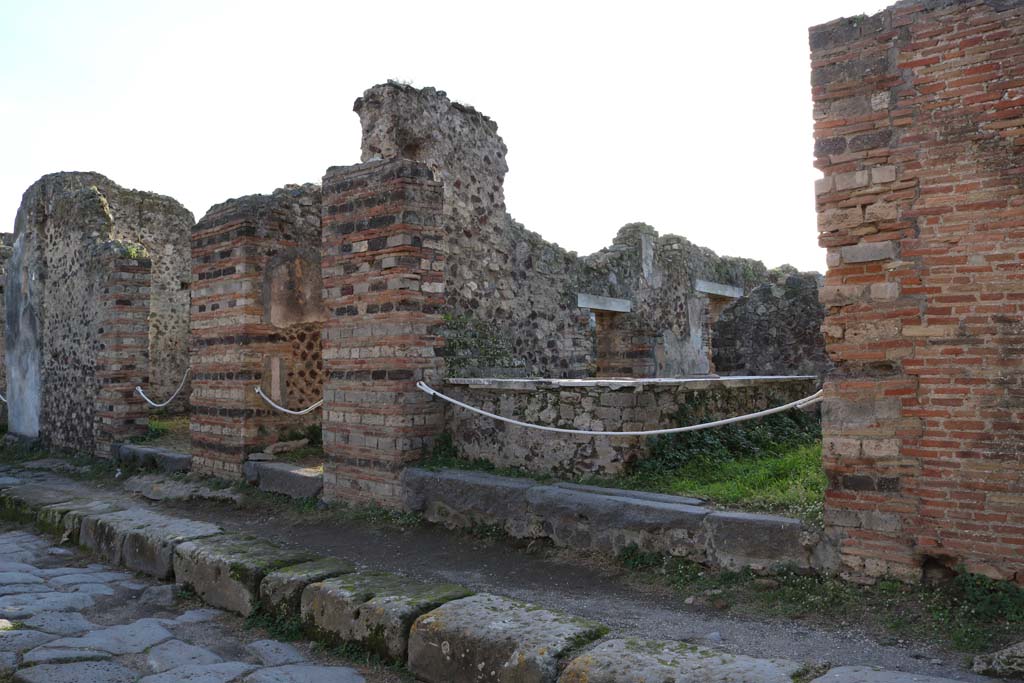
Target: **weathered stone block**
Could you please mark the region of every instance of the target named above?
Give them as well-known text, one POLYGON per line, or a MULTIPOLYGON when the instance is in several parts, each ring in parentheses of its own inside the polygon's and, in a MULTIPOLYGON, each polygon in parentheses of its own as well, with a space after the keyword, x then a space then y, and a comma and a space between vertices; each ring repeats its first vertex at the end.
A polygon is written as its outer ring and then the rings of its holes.
POLYGON ((616 497, 552 486, 536 486, 527 492, 530 513, 539 520, 546 534, 558 545, 596 550, 614 555, 631 544, 647 551, 660 552, 696 559, 703 559, 702 519, 709 514, 707 509, 695 506, 632 498, 616 497))
POLYGON ((187 542, 176 546, 174 556, 174 573, 177 584, 190 587, 209 604, 248 616, 258 605, 260 584, 267 574, 286 566, 295 565, 314 559, 309 552, 286 549, 263 540, 242 536, 226 536, 187 542))
POLYGON ((859 263, 891 259, 895 258, 898 252, 897 242, 893 241, 886 241, 884 242, 864 242, 854 245, 842 247, 841 252, 843 261, 848 264, 859 263))
POLYGON ((79 540, 81 545, 94 551, 106 560, 163 580, 170 579, 174 572, 174 549, 177 544, 220 534, 223 530, 217 525, 169 516, 143 509, 136 508, 82 517, 79 540))
POLYGON ((315 498, 319 496, 323 487, 323 473, 321 468, 305 467, 288 463, 278 462, 262 462, 257 464, 259 489, 263 491, 281 494, 294 498, 315 498))
POLYGON ((468 596, 472 592, 454 584, 426 584, 392 574, 380 572, 358 572, 311 584, 303 590, 301 601, 301 616, 304 623, 321 636, 333 640, 355 642, 383 657, 404 662, 410 629, 417 617, 447 602, 468 596))
POLYGON ((607 630, 599 624, 494 595, 481 594, 448 603, 417 619, 410 634, 408 667, 418 679, 431 683, 448 683, 452 681, 498 680, 522 683, 553 683, 557 680, 559 662, 570 649, 581 646, 601 636, 607 630))
POLYGON ((737 681, 756 681, 760 683, 792 683, 793 675, 801 669, 801 664, 785 659, 761 659, 715 651, 681 642, 614 639, 602 643, 572 660, 559 679, 559 683, 618 683, 622 681, 633 683, 663 683, 667 681, 699 681, 703 683, 733 683, 737 681))
POLYGON ((525 493, 537 483, 531 480, 503 477, 477 472, 450 470, 435 472, 410 467, 403 473, 404 503, 408 509, 423 513, 427 520, 453 528, 464 528, 477 524, 498 525, 512 536, 523 537, 538 535, 530 516, 525 493))
POLYGON ((715 512, 707 516, 706 521, 708 558, 719 566, 734 570, 748 567, 756 571, 769 571, 787 568, 810 569, 809 549, 804 546, 808 539, 807 532, 799 520, 783 517, 737 512, 715 512))
POLYGON ((76 500, 47 506, 41 509, 38 514, 37 523, 43 530, 75 544, 79 543, 80 532, 83 518, 87 516, 115 512, 125 508, 117 502, 100 500, 87 502, 76 500))
POLYGON ((282 568, 266 575, 260 583, 260 597, 262 605, 269 611, 288 616, 300 616, 302 591, 310 584, 354 571, 355 567, 351 563, 335 558, 322 558, 316 560, 282 568))

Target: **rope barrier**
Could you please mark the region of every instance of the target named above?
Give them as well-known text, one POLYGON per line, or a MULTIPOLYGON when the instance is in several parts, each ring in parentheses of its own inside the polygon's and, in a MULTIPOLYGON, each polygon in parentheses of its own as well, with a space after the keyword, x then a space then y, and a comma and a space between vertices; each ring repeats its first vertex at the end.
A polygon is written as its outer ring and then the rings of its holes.
POLYGON ((557 433, 600 436, 642 436, 679 433, 700 430, 758 418, 796 408, 801 408, 823 401, 822 391, 784 405, 745 415, 700 424, 674 428, 640 431, 623 431, 619 432, 567 429, 527 423, 497 415, 466 404, 435 390, 421 380, 416 387, 433 397, 437 397, 472 412, 504 422, 518 426, 557 433))
POLYGON ((279 405, 262 392, 261 388, 258 385, 255 389, 255 393, 261 397, 264 401, 272 407, 280 412, 296 416, 300 416, 305 415, 322 406, 323 403, 323 399, 300 411, 293 411, 279 405))
POLYGON ((162 408, 170 404, 179 394, 185 385, 186 380, 192 368, 187 368, 178 387, 172 395, 165 401, 161 403, 157 403, 148 398, 140 386, 135 386, 135 391, 146 403, 155 408, 162 408))

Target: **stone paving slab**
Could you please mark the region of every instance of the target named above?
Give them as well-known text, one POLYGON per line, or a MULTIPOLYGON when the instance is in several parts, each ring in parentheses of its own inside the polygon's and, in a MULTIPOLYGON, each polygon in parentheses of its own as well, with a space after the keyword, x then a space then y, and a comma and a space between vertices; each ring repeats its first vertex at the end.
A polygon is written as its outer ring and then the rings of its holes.
POLYGON ((132 670, 120 664, 113 662, 97 662, 89 661, 65 664, 43 664, 21 669, 15 673, 13 679, 13 683, 135 683, 138 675, 132 670))
POLYGON ((676 683, 735 683, 739 681, 755 681, 759 683, 792 683, 794 674, 802 668, 799 663, 782 659, 761 659, 729 654, 678 642, 629 639, 614 639, 603 642, 573 659, 558 680, 562 683, 661 683, 672 681, 676 683))
POLYGON ((361 683, 363 678, 351 670, 341 670, 337 667, 330 667, 310 665, 289 665, 280 667, 263 669, 250 675, 243 679, 243 683, 361 683))
POLYGON ((242 662, 219 662, 221 663, 189 665, 176 668, 169 671, 142 678, 138 683, 229 683, 252 671, 256 668, 254 665, 242 662))
POLYGON ((315 559, 310 552, 287 549, 260 539, 236 535, 223 535, 216 537, 183 543, 176 546, 174 558, 174 575, 178 584, 190 587, 207 603, 247 616, 258 606, 260 584, 267 574, 287 566, 295 565, 315 559))
POLYGON ((51 648, 66 648, 93 649, 120 655, 141 653, 158 644, 173 638, 173 634, 165 628, 155 619, 142 619, 131 624, 119 625, 90 632, 82 636, 62 638, 47 644, 51 648))
POLYGON ((408 667, 417 678, 430 683, 449 683, 453 681, 498 680, 522 683, 553 683, 557 680, 559 663, 570 649, 582 646, 598 638, 605 630, 599 624, 490 594, 481 594, 450 602, 420 617, 413 625, 409 640, 408 667))
POLYGON ((302 593, 301 614, 303 622, 323 637, 332 640, 355 642, 383 657, 401 661, 405 659, 410 629, 417 617, 447 602, 471 595, 471 590, 452 584, 427 584, 384 572, 356 572, 309 585, 302 593))
POLYGON ((917 674, 879 670, 871 667, 853 666, 833 668, 822 676, 815 679, 811 683, 956 683, 952 679, 940 678, 917 674))

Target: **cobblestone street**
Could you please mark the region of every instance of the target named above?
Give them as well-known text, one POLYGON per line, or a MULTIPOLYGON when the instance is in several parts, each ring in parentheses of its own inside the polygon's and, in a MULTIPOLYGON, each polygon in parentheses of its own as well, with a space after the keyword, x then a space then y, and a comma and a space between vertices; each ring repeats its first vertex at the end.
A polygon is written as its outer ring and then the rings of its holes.
POLYGON ((194 608, 176 596, 176 587, 99 564, 76 551, 54 546, 47 539, 11 525, 0 526, 0 649, 0 681, 31 683, 265 683, 349 683, 388 681, 388 675, 363 674, 351 668, 318 661, 305 644, 294 645, 261 638, 257 632, 245 630, 241 619, 216 609, 194 608))

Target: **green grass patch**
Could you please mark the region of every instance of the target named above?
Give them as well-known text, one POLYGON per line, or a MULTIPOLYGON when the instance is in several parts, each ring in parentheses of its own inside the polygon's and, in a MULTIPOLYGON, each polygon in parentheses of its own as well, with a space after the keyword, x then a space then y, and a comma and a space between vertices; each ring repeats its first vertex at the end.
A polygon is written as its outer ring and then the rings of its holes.
POLYGON ((586 479, 587 483, 603 486, 702 497, 724 507, 797 516, 813 524, 820 524, 826 483, 821 460, 820 423, 815 416, 797 411, 791 411, 754 421, 651 439, 651 456, 636 464, 624 474, 613 477, 593 477, 586 479))
POLYGON ((860 625, 879 635, 883 642, 900 638, 934 643, 967 654, 987 652, 1024 639, 1024 590, 1015 584, 961 571, 953 580, 937 585, 908 585, 895 580, 884 579, 871 586, 852 584, 833 577, 811 576, 789 571, 763 578, 748 571, 734 572, 709 568, 681 559, 642 552, 632 545, 618 555, 618 562, 643 579, 670 586, 682 596, 700 598, 700 604, 737 615, 761 618, 765 616, 816 623, 829 628, 839 625, 860 625))

